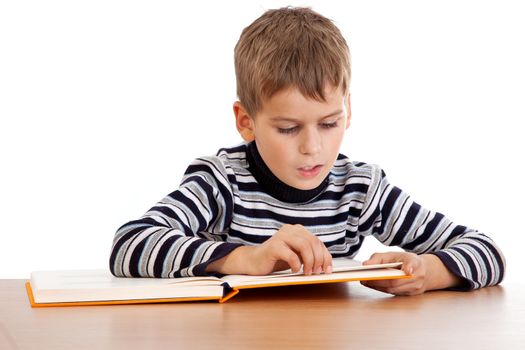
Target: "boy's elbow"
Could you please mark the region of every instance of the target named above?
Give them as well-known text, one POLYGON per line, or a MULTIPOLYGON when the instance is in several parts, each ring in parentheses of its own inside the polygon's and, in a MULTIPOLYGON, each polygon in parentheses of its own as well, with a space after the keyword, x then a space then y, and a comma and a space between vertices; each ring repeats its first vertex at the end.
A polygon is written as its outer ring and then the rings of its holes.
POLYGON ((111 274, 116 277, 124 277, 121 270, 119 271, 116 267, 116 263, 115 265, 117 251, 115 249, 115 245, 113 245, 110 255, 108 267, 111 274))
POLYGON ((124 277, 122 276, 116 272, 115 268, 114 267, 111 263, 111 261, 109 265, 109 270, 111 274, 115 277, 124 277))
POLYGON ((499 251, 499 259, 500 263, 498 264, 499 270, 499 275, 495 284, 496 285, 500 284, 504 279, 506 275, 507 266, 505 257, 501 251, 499 251))

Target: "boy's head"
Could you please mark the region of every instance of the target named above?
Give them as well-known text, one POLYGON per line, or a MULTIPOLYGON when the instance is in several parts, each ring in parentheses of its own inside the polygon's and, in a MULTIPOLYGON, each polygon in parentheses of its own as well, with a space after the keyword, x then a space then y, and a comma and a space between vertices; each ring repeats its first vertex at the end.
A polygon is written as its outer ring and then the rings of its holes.
POLYGON ((256 140, 257 148, 266 164, 279 179, 289 185, 301 189, 309 189, 317 187, 329 172, 337 157, 344 133, 349 124, 350 114, 349 88, 350 74, 350 56, 348 47, 338 28, 328 19, 307 8, 287 8, 267 11, 244 30, 235 48, 235 66, 239 101, 234 104, 237 128, 246 141, 256 140))
POLYGON ((264 100, 271 97, 277 92, 288 87, 295 87, 305 96, 320 101, 324 101, 324 89, 326 84, 337 87, 341 87, 344 94, 348 93, 350 74, 350 54, 345 40, 337 27, 328 19, 307 8, 287 8, 269 10, 244 29, 235 48, 235 67, 237 83, 237 94, 242 105, 251 116, 255 116, 260 109, 264 100))

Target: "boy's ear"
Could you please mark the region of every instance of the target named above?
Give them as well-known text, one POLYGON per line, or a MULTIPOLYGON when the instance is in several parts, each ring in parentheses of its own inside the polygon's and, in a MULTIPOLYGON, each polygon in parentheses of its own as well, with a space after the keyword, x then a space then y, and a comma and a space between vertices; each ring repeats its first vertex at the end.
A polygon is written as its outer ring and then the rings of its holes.
POLYGON ((351 119, 351 107, 350 98, 350 94, 349 92, 346 98, 345 105, 347 112, 346 124, 345 128, 348 129, 350 125, 351 119))
POLYGON ((254 140, 255 136, 253 130, 253 120, 249 114, 246 111, 239 101, 236 101, 233 106, 234 113, 236 121, 236 127, 238 131, 241 136, 246 142, 250 142, 254 140))

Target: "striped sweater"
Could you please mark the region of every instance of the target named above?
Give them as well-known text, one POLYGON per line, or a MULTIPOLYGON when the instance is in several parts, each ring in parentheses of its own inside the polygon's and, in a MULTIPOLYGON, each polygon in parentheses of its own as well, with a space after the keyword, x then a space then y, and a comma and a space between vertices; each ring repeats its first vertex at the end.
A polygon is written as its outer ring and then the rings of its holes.
POLYGON ((453 223, 442 214, 422 208, 400 189, 390 184, 381 167, 360 162, 353 162, 343 155, 339 156, 325 181, 316 189, 304 191, 293 188, 283 183, 271 173, 260 157, 254 143, 219 150, 216 156, 198 158, 187 169, 179 188, 168 195, 137 220, 130 221, 119 228, 115 234, 110 260, 110 270, 115 276, 144 277, 178 277, 206 275, 206 266, 213 261, 222 258, 241 245, 257 245, 268 239, 284 224, 301 224, 323 241, 333 257, 355 257, 366 236, 373 236, 385 245, 396 246, 417 254, 430 253, 437 255, 450 271, 465 280, 465 287, 472 289, 498 284, 504 276, 505 261, 501 251, 489 237, 475 230, 453 223))

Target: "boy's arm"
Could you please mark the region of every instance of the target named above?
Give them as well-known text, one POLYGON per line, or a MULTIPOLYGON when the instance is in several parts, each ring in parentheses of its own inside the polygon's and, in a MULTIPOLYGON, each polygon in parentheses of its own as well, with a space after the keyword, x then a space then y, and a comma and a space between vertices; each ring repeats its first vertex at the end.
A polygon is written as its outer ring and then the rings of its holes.
MULTIPOLYGON (((454 223, 442 214, 425 209, 413 201, 408 195, 398 188, 389 184, 385 174, 381 169, 374 167, 370 186, 360 219, 359 230, 364 235, 371 234, 384 244, 391 246, 398 246, 418 256, 407 253, 388 253, 396 255, 395 259, 406 262, 411 261, 418 266, 425 268, 427 290, 454 287, 461 289, 473 289, 500 283, 504 276, 505 264, 504 256, 492 239, 477 231, 454 223)), ((386 257, 378 254, 370 259, 369 264, 386 257)))
POLYGON ((206 275, 206 266, 211 262, 227 255, 241 244, 223 242, 228 229, 233 209, 233 197, 224 166, 217 157, 199 158, 188 168, 179 189, 165 197, 138 220, 131 221, 119 228, 115 235, 110 258, 110 270, 114 275, 124 277, 177 277, 206 275))

